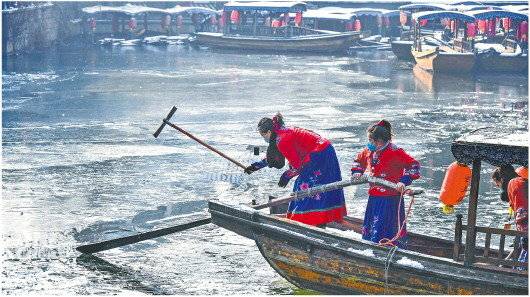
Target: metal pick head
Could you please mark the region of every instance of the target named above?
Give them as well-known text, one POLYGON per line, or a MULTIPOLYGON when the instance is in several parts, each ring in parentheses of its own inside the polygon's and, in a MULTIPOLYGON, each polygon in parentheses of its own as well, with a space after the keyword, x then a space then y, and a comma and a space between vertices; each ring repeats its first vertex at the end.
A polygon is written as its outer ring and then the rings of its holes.
POLYGON ((166 122, 168 122, 176 111, 178 107, 174 106, 172 108, 165 119, 164 119, 162 124, 161 125, 156 131, 153 135, 156 139, 157 138, 163 129, 166 125, 166 122))

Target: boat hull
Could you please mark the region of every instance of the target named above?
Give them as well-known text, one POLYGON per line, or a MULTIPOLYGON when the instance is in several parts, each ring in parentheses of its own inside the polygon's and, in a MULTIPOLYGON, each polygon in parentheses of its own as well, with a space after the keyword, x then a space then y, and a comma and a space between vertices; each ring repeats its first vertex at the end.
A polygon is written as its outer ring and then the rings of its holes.
POLYGON ((496 54, 497 55, 487 54, 477 54, 477 67, 479 71, 491 73, 492 72, 501 72, 522 73, 528 71, 528 56, 526 55, 511 56, 496 54))
POLYGON ((475 55, 472 53, 468 53, 446 52, 433 49, 434 50, 422 51, 418 51, 412 50, 411 52, 417 64, 423 69, 437 73, 469 73, 473 71, 475 64, 475 55))
MULTIPOLYGON (((329 231, 284 219, 262 214, 249 208, 240 209, 210 200, 209 207, 213 223, 244 236, 255 240, 261 254, 278 273, 290 282, 299 287, 332 294, 449 294, 528 294, 528 274, 517 272, 504 274, 475 267, 467 267, 458 262, 407 250, 398 250, 394 253, 388 248, 378 246, 368 241, 337 235, 329 231)), ((441 253, 447 253, 447 248, 451 249, 449 242, 438 239, 437 242, 442 246, 441 253)), ((439 244, 423 242, 426 248, 436 250, 439 244)), ((416 243, 422 243, 421 237, 416 243)))
POLYGON ((411 51, 413 43, 413 41, 394 41, 392 42, 391 43, 391 47, 392 51, 396 57, 400 60, 405 60, 410 61, 415 59, 412 55, 411 51))
POLYGON ((195 42, 200 45, 218 48, 246 50, 274 51, 285 52, 306 52, 329 53, 345 53, 352 44, 354 39, 358 38, 358 33, 348 33, 326 34, 286 38, 257 38, 242 36, 225 36, 219 33, 205 33, 201 32, 196 34, 196 38, 195 42))

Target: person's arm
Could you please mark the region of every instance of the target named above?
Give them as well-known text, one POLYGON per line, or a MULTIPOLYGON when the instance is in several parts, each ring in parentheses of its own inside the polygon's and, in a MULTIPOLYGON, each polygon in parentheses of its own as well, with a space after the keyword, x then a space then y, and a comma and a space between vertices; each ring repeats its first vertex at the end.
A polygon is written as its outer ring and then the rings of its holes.
POLYGON ((398 149, 398 153, 397 155, 399 159, 403 165, 404 169, 403 175, 400 179, 400 182, 407 186, 411 184, 413 180, 419 179, 420 175, 420 166, 419 162, 409 155, 402 149, 398 149))
POLYGON ((365 149, 359 153, 358 154, 353 163, 351 168, 351 172, 352 176, 357 177, 358 177, 363 174, 367 167, 367 161, 365 149))
POLYGON ((266 158, 262 160, 257 162, 255 162, 253 163, 244 170, 245 173, 249 174, 265 167, 268 165, 267 160, 266 158))

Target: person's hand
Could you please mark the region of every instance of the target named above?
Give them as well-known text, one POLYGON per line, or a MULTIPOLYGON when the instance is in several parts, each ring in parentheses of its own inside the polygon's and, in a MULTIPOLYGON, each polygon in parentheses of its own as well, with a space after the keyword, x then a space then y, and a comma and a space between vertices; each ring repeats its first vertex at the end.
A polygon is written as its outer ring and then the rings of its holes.
POLYGON ((359 179, 362 175, 362 173, 352 173, 352 179, 359 179))
POLYGON ((261 168, 257 167, 254 163, 244 169, 244 172, 248 174, 250 174, 260 169, 261 168))
POLYGON ((396 188, 395 188, 398 192, 403 193, 406 189, 406 187, 404 183, 400 182, 399 181, 396 185, 396 188))
POLYGON ((278 186, 285 188, 288 183, 292 177, 288 176, 287 171, 286 172, 282 174, 278 183, 278 186))

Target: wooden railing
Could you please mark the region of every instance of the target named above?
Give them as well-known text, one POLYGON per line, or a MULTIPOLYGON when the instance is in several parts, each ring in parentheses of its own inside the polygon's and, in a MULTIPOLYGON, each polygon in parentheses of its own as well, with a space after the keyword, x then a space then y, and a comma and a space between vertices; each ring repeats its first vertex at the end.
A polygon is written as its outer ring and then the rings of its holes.
MULTIPOLYGON (((475 235, 481 233, 485 234, 485 240, 484 247, 474 247, 473 259, 469 259, 471 263, 486 263, 496 265, 500 265, 512 267, 523 267, 529 264, 516 261, 520 251, 519 246, 522 237, 528 235, 524 232, 511 230, 476 226, 474 229, 475 231, 475 235), (506 242, 513 242, 514 250, 509 258, 505 258, 509 255, 506 249, 506 242), (499 244, 498 249, 492 249, 491 244, 493 236, 499 237, 499 244)), ((468 226, 462 224, 462 215, 458 214, 456 220, 453 253, 453 261, 462 261, 461 257, 466 247, 462 243, 462 232, 467 230, 468 226)))
POLYGON ((469 52, 473 51, 473 41, 467 41, 463 39, 455 39, 453 45, 453 49, 460 52, 469 52))
POLYGON ((238 25, 240 26, 230 28, 229 35, 233 35, 237 34, 247 36, 255 36, 278 37, 289 37, 310 35, 323 34, 323 32, 316 30, 304 27, 288 26, 279 27, 259 26, 254 27, 253 25, 238 25))

